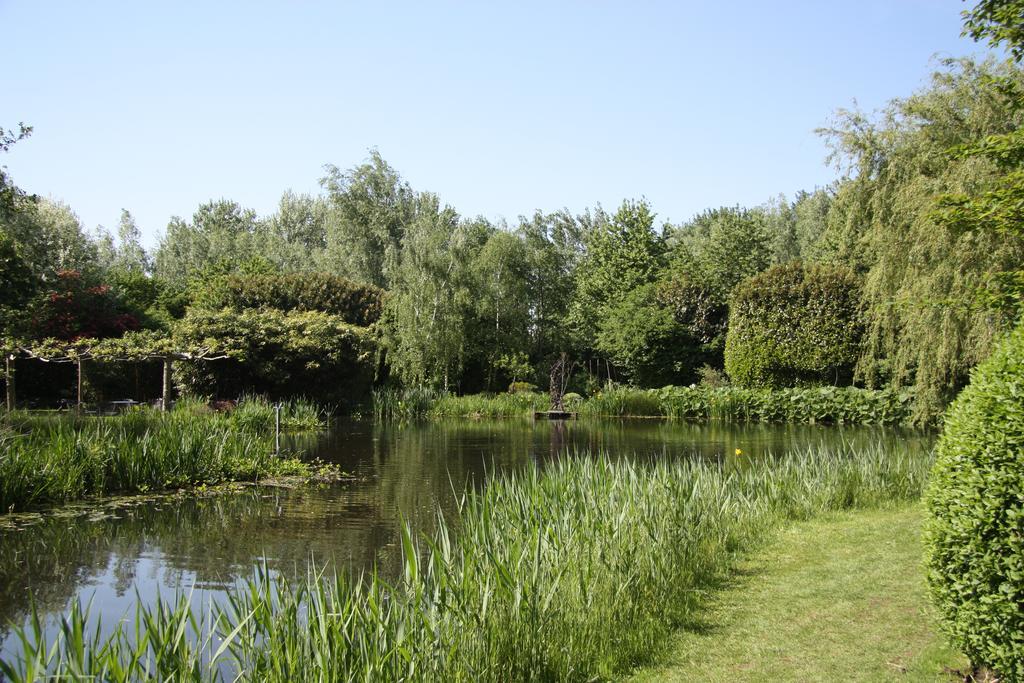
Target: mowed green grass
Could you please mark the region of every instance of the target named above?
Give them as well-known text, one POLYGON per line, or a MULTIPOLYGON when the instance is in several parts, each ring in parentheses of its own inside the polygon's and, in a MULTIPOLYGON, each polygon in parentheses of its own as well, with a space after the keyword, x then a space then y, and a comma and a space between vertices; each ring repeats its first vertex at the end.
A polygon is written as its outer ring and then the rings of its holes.
POLYGON ((815 520, 791 525, 780 531, 777 539, 740 564, 729 586, 712 594, 699 622, 691 624, 671 640, 661 666, 641 670, 634 681, 957 681, 956 670, 966 670, 968 660, 950 647, 938 630, 936 614, 928 602, 922 567, 921 525, 924 514, 920 506, 890 510, 861 510, 830 514, 815 520))

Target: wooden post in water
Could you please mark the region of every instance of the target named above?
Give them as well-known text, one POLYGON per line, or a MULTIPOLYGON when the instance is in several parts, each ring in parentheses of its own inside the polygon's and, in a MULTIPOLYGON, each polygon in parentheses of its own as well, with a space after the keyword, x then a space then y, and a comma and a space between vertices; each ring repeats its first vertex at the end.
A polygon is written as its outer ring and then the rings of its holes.
POLYGON ((6 401, 6 407, 8 412, 12 412, 15 408, 16 400, 15 371, 14 364, 15 360, 12 354, 5 354, 6 401))
POLYGON ((172 386, 171 377, 172 379, 172 366, 173 360, 166 356, 163 361, 162 393, 161 406, 161 410, 165 412, 170 409, 172 386))

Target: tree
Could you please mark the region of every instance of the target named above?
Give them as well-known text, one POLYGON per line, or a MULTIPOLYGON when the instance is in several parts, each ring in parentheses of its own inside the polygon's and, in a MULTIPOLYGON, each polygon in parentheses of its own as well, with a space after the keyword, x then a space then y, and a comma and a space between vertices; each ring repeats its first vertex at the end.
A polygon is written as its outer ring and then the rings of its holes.
POLYGON ((822 243, 833 259, 864 274, 865 339, 856 374, 867 385, 915 386, 917 419, 925 423, 935 417, 967 381, 969 370, 989 354, 995 337, 1013 323, 1014 315, 985 304, 980 295, 997 274, 1017 270, 1024 261, 1024 239, 1018 234, 989 229, 970 217, 992 216, 985 193, 1008 177, 997 162, 980 155, 950 154, 950 150, 1011 134, 1024 122, 1024 115, 1011 93, 1024 87, 1024 72, 1010 64, 954 60, 933 76, 931 86, 906 99, 893 101, 878 122, 858 112, 840 112, 838 123, 827 132, 838 158, 851 165, 853 173, 837 190, 822 243), (935 212, 938 197, 948 196, 944 211, 935 212), (982 200, 980 213, 971 209, 971 198, 982 200))
POLYGON ((231 270, 262 255, 262 248, 257 239, 261 229, 255 212, 229 200, 223 199, 202 204, 193 215, 191 223, 173 216, 156 252, 154 271, 160 276, 173 282, 184 282, 216 264, 226 264, 231 270))
POLYGON ((701 213, 688 223, 671 230, 668 265, 661 278, 659 300, 672 311, 674 318, 687 332, 691 340, 690 371, 706 363, 721 368, 727 322, 729 297, 734 287, 740 282, 767 268, 772 259, 773 243, 767 227, 768 221, 763 211, 724 207, 701 213))
POLYGON ((325 199, 304 194, 299 196, 288 190, 282 196, 278 205, 278 210, 265 221, 263 253, 281 270, 289 272, 314 270, 322 264, 327 241, 328 204, 325 199))
POLYGON ((331 271, 358 281, 390 289, 393 271, 397 267, 401 246, 407 227, 417 214, 419 200, 412 190, 374 148, 365 163, 343 172, 334 165, 325 166, 326 174, 320 181, 327 194, 329 209, 327 220, 325 266, 331 271))
POLYGON ((583 256, 585 226, 603 222, 603 212, 597 211, 598 219, 587 213, 579 218, 564 210, 550 214, 535 213, 530 219, 521 218, 517 233, 522 240, 526 255, 526 284, 530 318, 528 330, 531 341, 530 355, 546 366, 548 362, 562 352, 576 352, 572 340, 572 331, 568 316, 575 293, 576 270, 583 256))
POLYGON ((685 330, 674 318, 671 310, 658 301, 658 289, 656 283, 648 283, 633 290, 609 307, 600 322, 595 347, 618 367, 630 382, 642 386, 658 386, 675 383, 686 369, 691 355, 690 340, 685 330))
POLYGON ((996 47, 1005 44, 1017 62, 1024 60, 1024 0, 980 0, 973 9, 963 11, 964 29, 961 35, 969 36, 976 41, 987 40, 991 46, 996 47))
POLYGON ((74 341, 86 338, 96 339, 121 336, 127 331, 139 329, 140 325, 136 318, 125 311, 109 285, 94 283, 77 271, 60 271, 49 290, 30 305, 30 334, 33 339, 51 338, 66 341, 74 341))
POLYGON ((199 347, 216 348, 228 353, 229 359, 207 364, 175 364, 175 376, 178 384, 192 394, 237 398, 248 393, 266 394, 272 397, 307 396, 325 402, 347 403, 359 400, 368 390, 373 373, 373 337, 368 329, 348 324, 341 317, 318 311, 282 311, 274 308, 213 311, 199 308, 191 310, 173 329, 176 345, 186 348, 199 347))
POLYGON ((118 228, 118 239, 117 258, 115 262, 116 267, 125 271, 145 274, 150 272, 152 268, 152 261, 141 243, 141 233, 133 217, 129 211, 122 209, 118 228))
POLYGON ((38 284, 27 264, 21 256, 17 245, 7 233, 0 229, 0 289, 3 293, 3 298, 0 302, 0 338, 12 335, 16 321, 21 319, 24 308, 35 294, 38 284))
POLYGON ((743 282, 733 290, 724 358, 726 370, 733 381, 744 386, 782 388, 808 383, 844 384, 849 382, 858 357, 861 328, 859 316, 860 300, 860 282, 850 269, 841 266, 805 265, 798 261, 775 266, 743 282))
MULTIPOLYGON (((473 285, 472 303, 476 319, 470 348, 478 350, 487 368, 488 387, 492 386, 495 372, 504 368, 498 361, 509 354, 525 354, 529 349, 529 335, 530 303, 528 297, 528 266, 526 246, 520 237, 502 229, 492 231, 470 265, 470 275, 473 285)), ((513 377, 505 377, 510 382, 513 377)))
POLYGON ((662 238, 654 229, 655 215, 646 201, 627 201, 606 221, 599 221, 585 234, 586 251, 575 272, 575 295, 569 314, 579 344, 592 344, 609 309, 622 301, 629 292, 653 281, 658 276, 663 250, 662 238))
POLYGON ((405 229, 385 311, 386 347, 390 366, 404 382, 411 385, 430 386, 448 390, 459 377, 466 355, 466 302, 469 298, 467 258, 472 252, 471 232, 450 206, 442 208, 436 195, 424 193, 417 197, 416 216, 405 229))

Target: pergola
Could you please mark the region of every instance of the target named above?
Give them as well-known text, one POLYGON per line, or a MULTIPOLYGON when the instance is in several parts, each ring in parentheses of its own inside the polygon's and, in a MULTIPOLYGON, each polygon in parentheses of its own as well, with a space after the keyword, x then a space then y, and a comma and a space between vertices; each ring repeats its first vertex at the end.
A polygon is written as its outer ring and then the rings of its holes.
POLYGON ((161 361, 163 365, 162 382, 162 409, 167 410, 170 404, 172 391, 171 376, 174 361, 190 362, 219 360, 230 357, 231 353, 209 339, 208 343, 185 345, 171 337, 152 332, 129 332, 121 338, 103 339, 83 339, 72 342, 66 342, 50 339, 34 344, 27 344, 8 341, 2 346, 5 361, 6 405, 9 412, 15 409, 16 399, 15 361, 19 359, 32 359, 47 363, 72 363, 77 365, 77 399, 76 410, 81 411, 83 393, 83 366, 86 361, 105 362, 132 362, 161 361))

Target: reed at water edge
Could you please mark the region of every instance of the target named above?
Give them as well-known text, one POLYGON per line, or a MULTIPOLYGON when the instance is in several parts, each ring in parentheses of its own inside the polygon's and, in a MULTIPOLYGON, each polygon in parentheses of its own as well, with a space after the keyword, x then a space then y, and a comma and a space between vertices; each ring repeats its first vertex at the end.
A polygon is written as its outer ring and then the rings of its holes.
POLYGON ((617 676, 654 657, 672 630, 698 617, 707 592, 718 586, 740 554, 754 549, 781 524, 834 510, 901 504, 919 498, 931 463, 930 456, 888 451, 879 445, 858 451, 817 449, 749 462, 741 456, 722 463, 694 460, 637 464, 584 454, 565 458, 546 467, 494 478, 482 491, 466 493, 457 520, 443 520, 430 538, 417 538, 407 529, 402 533, 403 575, 387 578, 374 573, 356 578, 311 572, 306 580, 291 582, 261 571, 219 604, 191 605, 186 594, 149 608, 142 607, 108 637, 101 637, 83 607, 74 607, 57 635, 49 637, 36 620, 19 632, 20 655, 1 664, 9 681, 29 681, 44 674, 116 681, 150 679, 288 681, 303 680, 586 681, 617 676))
POLYGON ((168 413, 145 408, 110 417, 17 413, 8 414, 0 424, 0 512, 19 511, 42 505, 56 504, 91 496, 185 488, 235 481, 254 481, 268 477, 311 474, 310 466, 293 456, 276 457, 273 444, 273 409, 256 419, 252 408, 240 415, 212 412, 196 401, 183 401, 168 413))

